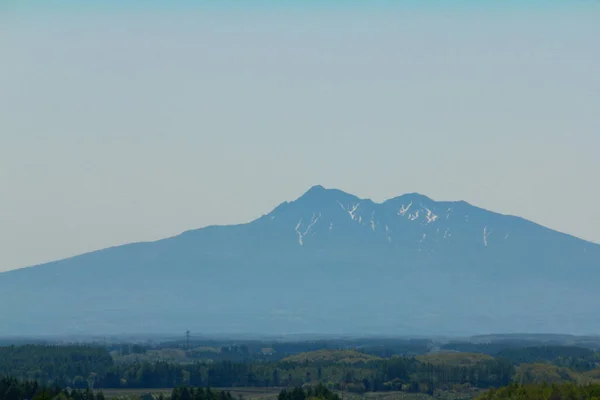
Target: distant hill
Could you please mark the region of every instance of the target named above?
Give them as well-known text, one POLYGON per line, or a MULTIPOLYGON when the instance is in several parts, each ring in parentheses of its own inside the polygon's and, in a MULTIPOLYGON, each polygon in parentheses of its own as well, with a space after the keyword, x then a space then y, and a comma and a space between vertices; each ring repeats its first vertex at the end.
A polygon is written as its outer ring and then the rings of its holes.
MULTIPOLYGON (((549 384, 568 381, 577 382, 581 379, 576 373, 566 368, 562 368, 549 364, 522 364, 517 368, 514 380, 519 383, 534 383, 538 384, 545 383, 549 384)), ((585 384, 589 382, 581 382, 585 384)))
POLYGON ((587 334, 600 332, 597 306, 600 302, 600 246, 519 218, 491 212, 463 202, 435 201, 418 193, 407 194, 379 203, 337 190, 315 186, 295 201, 283 203, 269 213, 250 223, 230 226, 211 226, 159 241, 120 246, 38 266, 0 273, 0 334, 93 334, 185 332, 186 328, 198 333, 346 334, 427 335, 461 335, 518 332, 587 334))
POLYGON ((357 350, 319 350, 311 352, 303 353, 287 357, 282 360, 283 362, 298 363, 308 362, 311 363, 317 363, 321 362, 326 363, 339 363, 352 364, 361 362, 366 363, 372 361, 381 360, 381 358, 356 351, 357 350))
POLYGON ((454 352, 440 352, 417 356, 416 359, 422 362, 437 365, 450 365, 459 367, 475 365, 479 362, 493 360, 494 357, 485 354, 454 352))

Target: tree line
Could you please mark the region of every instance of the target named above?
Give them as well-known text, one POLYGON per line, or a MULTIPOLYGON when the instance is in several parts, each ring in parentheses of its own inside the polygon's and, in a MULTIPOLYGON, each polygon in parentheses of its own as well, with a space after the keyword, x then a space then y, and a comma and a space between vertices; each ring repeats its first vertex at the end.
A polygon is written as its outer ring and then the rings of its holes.
MULTIPOLYGON (((105 400, 105 397, 101 391, 94 392, 88 388, 83 390, 63 388, 57 385, 49 386, 40 385, 35 381, 21 381, 10 377, 0 378, 0 400, 105 400)), ((210 388, 182 386, 172 389, 169 400, 235 400, 229 391, 217 390, 210 388)), ((341 400, 339 396, 323 385, 318 385, 313 387, 297 388, 281 391, 277 400, 341 400)), ((157 398, 161 400, 165 400, 165 396, 161 393, 157 398)))
POLYGON ((135 362, 128 364, 114 364, 104 357, 98 357, 91 349, 82 348, 77 350, 71 349, 60 356, 55 356, 53 351, 45 349, 25 363, 0 357, 2 375, 16 376, 23 380, 35 380, 45 384, 79 389, 92 388, 160 388, 186 386, 205 387, 288 387, 301 386, 307 383, 322 383, 334 388, 343 388, 356 392, 401 390, 413 392, 428 392, 453 385, 470 385, 484 388, 504 385, 510 382, 514 372, 513 364, 502 360, 490 360, 462 367, 422 363, 413 358, 397 357, 364 363, 349 364, 335 363, 247 362, 220 361, 185 364, 165 361, 147 362, 135 362), (77 351, 84 352, 78 355, 77 351))
POLYGON ((572 383, 552 384, 552 385, 544 383, 537 385, 527 385, 511 384, 502 388, 490 390, 478 397, 477 400, 600 400, 600 384, 586 385, 576 385, 572 383))
POLYGON ((29 345, 23 346, 0 347, 0 376, 12 376, 23 381, 37 381, 44 385, 78 389, 95 388, 158 388, 188 386, 201 387, 290 387, 321 383, 329 387, 359 393, 370 391, 397 391, 431 393, 435 391, 463 387, 491 388, 505 386, 517 379, 519 383, 534 383, 535 379, 528 379, 527 373, 516 374, 516 367, 520 362, 534 360, 569 365, 582 370, 588 370, 597 367, 597 353, 586 349, 563 347, 536 347, 504 351, 504 357, 478 361, 468 365, 458 365, 423 362, 413 357, 393 357, 353 363, 345 363, 324 361, 312 362, 268 361, 251 359, 239 361, 224 360, 181 363, 166 361, 135 361, 121 364, 115 363, 105 348, 88 346, 59 346, 29 345))
POLYGON ((0 376, 12 376, 24 381, 29 380, 46 383, 56 384, 64 387, 73 386, 80 388, 88 387, 88 378, 92 375, 104 376, 115 367, 113 360, 105 348, 89 346, 78 346, 25 345, 23 346, 14 346, 0 347, 0 376))
POLYGON ((20 381, 15 378, 5 377, 0 380, 0 400, 22 400, 26 399, 33 400, 106 400, 102 392, 94 393, 91 389, 79 390, 62 388, 57 385, 47 386, 41 385, 35 381, 20 381))
MULTIPOLYGON (((20 381, 14 378, 8 377, 0 379, 0 400, 104 400, 106 399, 102 391, 93 391, 88 388, 82 390, 76 389, 62 388, 57 385, 47 386, 41 385, 35 381, 20 381)), ((169 397, 170 400, 235 400, 229 391, 224 391, 214 390, 210 388, 201 388, 179 387, 173 389, 169 397)), ((161 393, 157 400, 164 400, 165 396, 161 393)))

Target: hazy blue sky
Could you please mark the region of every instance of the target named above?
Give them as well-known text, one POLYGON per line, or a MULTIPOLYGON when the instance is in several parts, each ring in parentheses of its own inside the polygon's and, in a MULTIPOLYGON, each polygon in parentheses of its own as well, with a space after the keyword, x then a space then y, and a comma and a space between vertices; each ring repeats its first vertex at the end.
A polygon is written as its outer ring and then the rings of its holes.
POLYGON ((542 224, 600 243, 600 3, 596 1, 418 2, 252 2, 198 2, 2 1, 0 7, 0 270, 11 269, 127 242, 157 239, 206 225, 245 222, 271 210, 278 203, 296 198, 311 185, 321 184, 379 200, 415 190, 438 200, 464 200, 495 211, 520 215, 542 224))

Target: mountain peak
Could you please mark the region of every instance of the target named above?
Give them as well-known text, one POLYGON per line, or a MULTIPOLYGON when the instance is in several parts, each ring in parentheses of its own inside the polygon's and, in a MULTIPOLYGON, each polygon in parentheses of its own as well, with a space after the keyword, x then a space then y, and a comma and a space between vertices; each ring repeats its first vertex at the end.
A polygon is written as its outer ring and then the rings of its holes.
POLYGON ((320 193, 327 191, 327 189, 321 185, 315 185, 311 187, 305 192, 305 195, 311 194, 320 193))
POLYGON ((402 204, 406 205, 409 204, 417 206, 423 205, 427 205, 432 206, 438 202, 432 199, 425 195, 418 193, 414 192, 412 193, 407 193, 387 200, 382 204, 393 205, 402 204))
POLYGON ((320 185, 314 185, 305 192, 297 201, 306 201, 317 202, 322 201, 328 199, 333 199, 341 201, 350 197, 358 199, 356 197, 350 194, 340 190, 336 189, 328 189, 320 185))

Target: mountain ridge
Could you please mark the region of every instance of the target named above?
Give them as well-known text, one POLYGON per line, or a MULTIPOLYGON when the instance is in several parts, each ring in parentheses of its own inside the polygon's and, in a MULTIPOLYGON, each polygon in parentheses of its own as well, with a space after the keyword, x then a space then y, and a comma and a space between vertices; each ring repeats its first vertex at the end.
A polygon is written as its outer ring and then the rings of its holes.
POLYGON ((96 253, 124 247, 156 243, 173 239, 190 234, 193 234, 206 229, 212 229, 245 226, 253 223, 271 215, 281 208, 307 198, 315 194, 320 194, 339 195, 345 197, 352 198, 359 202, 364 202, 371 203, 375 205, 384 205, 412 199, 420 199, 431 203, 451 205, 455 204, 463 206, 471 207, 476 210, 503 217, 510 218, 552 231, 570 238, 579 240, 593 246, 598 246, 600 249, 600 244, 587 240, 571 234, 553 229, 541 224, 516 215, 500 213, 475 205, 464 200, 434 200, 427 196, 417 192, 411 192, 390 198, 380 202, 376 202, 369 198, 362 198, 339 189, 335 188, 325 188, 323 185, 317 184, 312 186, 293 201, 285 201, 276 206, 272 211, 250 221, 242 223, 224 225, 222 224, 214 224, 187 230, 173 236, 147 241, 140 241, 121 244, 110 246, 105 248, 79 254, 53 261, 46 262, 39 264, 26 266, 6 271, 0 271, 0 275, 26 269, 41 267, 76 258, 96 253))
POLYGON ((587 333, 600 330, 593 305, 600 301, 596 288, 600 282, 600 246, 515 216, 495 213, 462 201, 436 201, 417 193, 406 194, 378 203, 337 190, 314 186, 292 202, 283 202, 268 213, 248 223, 232 225, 212 225, 155 241, 131 243, 0 274, 0 334, 63 333, 118 333, 188 329, 206 332, 240 333, 261 330, 266 333, 298 332, 329 333, 468 334, 503 333, 522 331, 545 333, 587 333))

